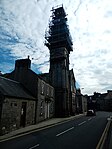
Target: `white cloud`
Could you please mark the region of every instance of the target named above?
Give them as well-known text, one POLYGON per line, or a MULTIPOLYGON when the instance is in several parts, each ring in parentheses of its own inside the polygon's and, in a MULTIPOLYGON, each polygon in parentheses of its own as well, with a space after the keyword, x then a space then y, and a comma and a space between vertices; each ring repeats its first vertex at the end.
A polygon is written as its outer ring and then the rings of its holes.
POLYGON ((26 58, 29 54, 32 59, 33 57, 32 63, 36 64, 40 71, 44 72, 48 72, 49 68, 49 52, 48 48, 44 46, 45 37, 45 31, 48 25, 50 16, 51 16, 51 11, 50 11, 53 6, 59 5, 63 3, 65 10, 68 15, 68 22, 70 30, 73 40, 73 44, 74 51, 70 55, 70 68, 73 67, 76 79, 80 85, 81 88, 85 88, 81 92, 91 94, 95 91, 102 92, 107 92, 103 89, 110 89, 112 83, 111 79, 112 73, 111 63, 112 57, 112 45, 111 41, 112 31, 112 14, 111 7, 112 9, 112 4, 111 0, 106 1, 104 0, 81 0, 77 1, 67 0, 23 0, 0 0, 0 6, 2 15, 0 16, 1 18, 0 26, 2 30, 6 35, 0 37, 5 41, 7 40, 6 46, 11 49, 11 55, 15 57, 26 58), (8 40, 13 39, 16 43, 8 40))

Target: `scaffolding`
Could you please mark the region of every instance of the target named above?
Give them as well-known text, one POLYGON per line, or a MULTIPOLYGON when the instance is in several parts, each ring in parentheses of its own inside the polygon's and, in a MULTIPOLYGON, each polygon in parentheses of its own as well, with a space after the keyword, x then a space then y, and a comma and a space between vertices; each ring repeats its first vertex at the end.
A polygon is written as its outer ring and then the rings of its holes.
POLYGON ((55 9, 54 6, 51 11, 52 11, 52 15, 51 16, 52 18, 50 22, 49 23, 49 27, 47 31, 45 33, 45 40, 46 38, 45 44, 49 49, 61 47, 66 47, 66 48, 70 54, 70 51, 74 51, 73 50, 72 44, 73 45, 71 36, 69 30, 69 28, 67 24, 67 20, 66 16, 67 16, 64 10, 63 5, 59 6, 58 8, 58 5, 55 9))

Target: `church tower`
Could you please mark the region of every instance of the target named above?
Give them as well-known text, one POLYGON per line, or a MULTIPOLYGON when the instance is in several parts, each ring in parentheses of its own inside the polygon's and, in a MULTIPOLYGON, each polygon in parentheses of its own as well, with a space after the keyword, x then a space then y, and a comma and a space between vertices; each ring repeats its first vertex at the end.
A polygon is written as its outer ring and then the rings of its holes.
POLYGON ((73 46, 72 41, 69 31, 67 23, 66 13, 65 12, 63 6, 59 6, 61 7, 52 8, 52 13, 51 20, 49 23, 49 28, 47 32, 46 30, 45 39, 46 39, 45 44, 49 49, 50 53, 50 68, 49 72, 50 76, 50 83, 54 86, 55 90, 55 116, 58 117, 64 117, 69 116, 70 112, 70 108, 69 97, 70 92, 69 75, 69 57, 70 51, 73 51, 72 44, 73 46))

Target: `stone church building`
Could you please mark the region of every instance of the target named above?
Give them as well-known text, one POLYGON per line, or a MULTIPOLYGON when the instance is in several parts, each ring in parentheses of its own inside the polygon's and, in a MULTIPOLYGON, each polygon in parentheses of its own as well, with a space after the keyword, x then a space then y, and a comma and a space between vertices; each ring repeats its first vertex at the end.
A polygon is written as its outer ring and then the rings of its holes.
POLYGON ((15 69, 10 73, 0 76, 0 135, 16 129, 33 124, 35 124, 46 119, 54 117, 67 117, 71 115, 75 115, 77 111, 76 89, 75 84, 75 77, 73 71, 69 69, 69 55, 72 50, 73 52, 72 42, 67 23, 66 13, 65 12, 63 6, 61 6, 56 8, 52 8, 52 19, 50 23, 49 21, 49 26, 48 30, 45 34, 45 44, 48 48, 50 52, 50 66, 49 73, 43 74, 37 74, 31 70, 31 61, 29 58, 25 59, 16 60, 15 65, 15 69))
POLYGON ((70 114, 70 93, 71 89, 70 84, 70 80, 69 61, 69 55, 71 51, 73 51, 72 45, 73 45, 67 24, 67 20, 66 15, 63 6, 56 9, 53 8, 52 11, 52 19, 50 23, 49 21, 49 29, 45 36, 46 41, 45 45, 49 48, 50 54, 50 68, 49 73, 50 83, 54 86, 55 90, 55 112, 56 116, 60 117, 61 116, 69 116, 70 114))

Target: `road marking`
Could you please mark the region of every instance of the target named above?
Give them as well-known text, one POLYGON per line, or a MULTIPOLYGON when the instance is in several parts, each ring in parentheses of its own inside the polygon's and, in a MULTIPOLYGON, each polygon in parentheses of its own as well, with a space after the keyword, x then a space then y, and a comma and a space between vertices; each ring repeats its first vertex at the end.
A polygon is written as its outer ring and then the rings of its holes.
POLYGON ((56 135, 57 137, 75 128, 73 127, 70 128, 56 135))
POLYGON ((87 122, 85 121, 81 122, 83 123, 78 124, 79 126, 87 122))
POLYGON ((106 139, 107 138, 109 129, 111 124, 111 121, 108 121, 105 128, 99 141, 96 147, 96 149, 102 149, 104 146, 106 139))
POLYGON ((64 121, 64 120, 60 122, 48 125, 49 126, 44 126, 39 128, 38 126, 37 128, 27 131, 29 132, 22 132, 22 135, 21 133, 19 134, 12 135, 6 138, 4 138, 0 137, 0 143, 3 142, 14 139, 24 136, 25 136, 34 132, 39 132, 39 131, 54 127, 55 126, 63 124, 75 119, 78 119, 76 118, 81 117, 85 115, 83 114, 79 114, 81 115, 77 115, 72 118, 69 119, 64 121))
POLYGON ((93 118, 89 118, 88 121, 89 121, 93 118))
POLYGON ((29 148, 29 149, 33 149, 39 146, 39 144, 36 144, 36 145, 29 148))

